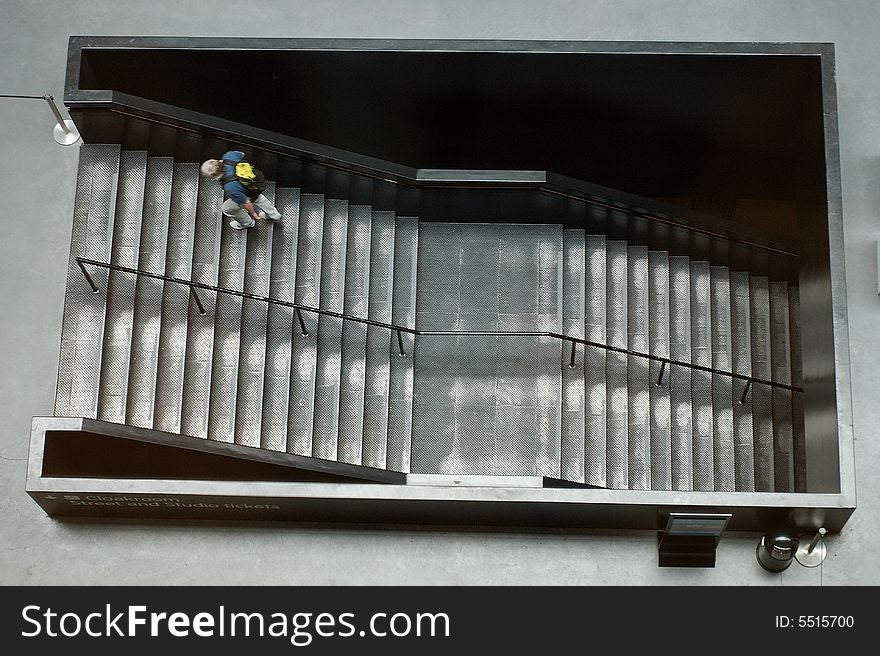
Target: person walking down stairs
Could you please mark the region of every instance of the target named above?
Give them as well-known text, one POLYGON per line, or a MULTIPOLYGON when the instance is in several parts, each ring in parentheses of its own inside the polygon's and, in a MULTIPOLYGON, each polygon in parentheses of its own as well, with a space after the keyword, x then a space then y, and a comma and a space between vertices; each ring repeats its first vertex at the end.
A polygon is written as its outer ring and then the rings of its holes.
POLYGON ((253 227, 257 219, 274 220, 280 219, 281 215, 272 203, 262 193, 267 184, 264 174, 249 162, 244 159, 245 155, 242 151, 227 151, 220 160, 214 159, 207 160, 200 166, 202 175, 220 181, 224 190, 223 214, 230 218, 229 226, 237 230, 253 227))

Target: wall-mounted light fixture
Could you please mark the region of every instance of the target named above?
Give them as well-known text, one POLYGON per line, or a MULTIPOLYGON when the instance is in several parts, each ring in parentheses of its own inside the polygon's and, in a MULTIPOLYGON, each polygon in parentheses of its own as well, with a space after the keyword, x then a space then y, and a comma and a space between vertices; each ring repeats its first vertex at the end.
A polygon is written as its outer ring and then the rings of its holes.
POLYGON ((786 530, 781 528, 768 531, 761 539, 756 549, 756 558, 761 567, 767 571, 777 573, 786 570, 791 564, 799 545, 799 539, 786 530))

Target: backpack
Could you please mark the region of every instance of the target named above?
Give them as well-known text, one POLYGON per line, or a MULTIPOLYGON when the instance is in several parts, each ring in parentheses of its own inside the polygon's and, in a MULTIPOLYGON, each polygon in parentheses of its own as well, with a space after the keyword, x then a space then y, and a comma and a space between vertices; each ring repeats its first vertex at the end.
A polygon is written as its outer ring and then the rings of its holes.
POLYGON ((249 162, 244 160, 240 160, 234 164, 234 175, 226 175, 221 178, 221 184, 225 185, 230 182, 236 180, 244 186, 249 196, 255 197, 264 191, 267 186, 267 181, 263 173, 249 162))

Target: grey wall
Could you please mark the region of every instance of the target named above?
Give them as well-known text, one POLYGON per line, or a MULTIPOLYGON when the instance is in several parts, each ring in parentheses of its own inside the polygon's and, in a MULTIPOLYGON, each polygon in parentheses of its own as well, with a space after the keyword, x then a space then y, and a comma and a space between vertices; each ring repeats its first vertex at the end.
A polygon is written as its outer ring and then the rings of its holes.
POLYGON ((834 42, 837 49, 837 70, 859 508, 842 533, 828 539, 829 556, 821 568, 809 570, 795 564, 781 576, 764 573, 753 560, 757 535, 728 535, 722 540, 715 569, 657 569, 655 536, 642 534, 570 533, 565 534, 452 532, 285 527, 143 526, 62 523, 50 519, 23 493, 30 416, 52 414, 78 149, 57 146, 51 138, 52 117, 47 108, 36 101, 0 99, 0 188, 3 192, 0 255, 0 395, 5 410, 0 417, 0 584, 484 584, 859 585, 880 583, 880 561, 873 543, 880 531, 880 516, 876 504, 880 482, 869 474, 880 457, 878 395, 880 391, 880 298, 877 294, 876 240, 880 239, 880 158, 879 11, 875 0, 617 0, 518 2, 495 0, 373 0, 278 0, 250 3, 260 9, 246 23, 226 15, 214 4, 173 0, 130 1, 1 0, 0 40, 3 44, 0 93, 62 94, 68 35, 347 37, 703 41, 834 42))

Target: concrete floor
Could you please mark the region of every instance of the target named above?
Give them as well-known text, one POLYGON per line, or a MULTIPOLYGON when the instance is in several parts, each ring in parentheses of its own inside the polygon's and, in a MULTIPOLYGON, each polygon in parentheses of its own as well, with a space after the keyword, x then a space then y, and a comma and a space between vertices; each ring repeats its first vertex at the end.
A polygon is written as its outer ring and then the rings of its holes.
POLYGON ((48 109, 36 101, 0 99, 0 186, 4 191, 3 232, 0 241, 0 396, 6 409, 0 417, 0 584, 434 584, 859 585, 880 583, 880 561, 871 541, 880 536, 879 479, 868 475, 880 455, 880 413, 876 401, 880 388, 876 242, 880 237, 880 74, 880 7, 875 0, 595 0, 527 2, 452 0, 384 0, 370 3, 353 0, 255 0, 249 21, 227 18, 215 4, 177 0, 131 1, 1 0, 0 41, 3 45, 0 93, 51 94, 62 98, 68 35, 347 37, 701 41, 834 42, 836 47, 859 508, 842 533, 828 539, 829 556, 821 568, 806 569, 795 564, 781 576, 766 573, 754 562, 755 536, 724 536, 714 569, 659 569, 653 535, 422 532, 283 527, 257 528, 75 524, 51 521, 23 491, 31 416, 52 414, 74 194, 78 147, 58 147, 50 137, 53 120, 48 109))

